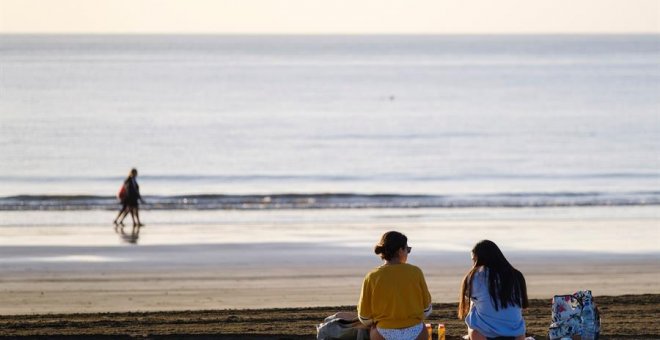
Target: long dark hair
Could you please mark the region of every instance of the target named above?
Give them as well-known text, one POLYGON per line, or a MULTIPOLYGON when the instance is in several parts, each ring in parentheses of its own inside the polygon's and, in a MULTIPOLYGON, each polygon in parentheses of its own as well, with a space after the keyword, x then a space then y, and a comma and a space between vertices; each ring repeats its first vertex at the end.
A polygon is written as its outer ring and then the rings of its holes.
POLYGON ((482 240, 476 244, 472 250, 474 258, 474 264, 472 268, 465 276, 462 283, 459 301, 458 316, 462 319, 468 314, 469 310, 472 284, 472 280, 476 272, 483 267, 487 269, 488 285, 489 292, 494 306, 496 310, 510 306, 518 306, 522 308, 527 308, 529 304, 528 299, 525 279, 521 272, 514 268, 507 260, 494 242, 487 240, 482 240))
POLYGON ((407 247, 407 237, 403 234, 399 232, 395 231, 389 231, 382 235, 381 239, 374 249, 374 252, 379 255, 383 259, 388 261, 392 259, 397 256, 397 252, 401 249, 407 247))

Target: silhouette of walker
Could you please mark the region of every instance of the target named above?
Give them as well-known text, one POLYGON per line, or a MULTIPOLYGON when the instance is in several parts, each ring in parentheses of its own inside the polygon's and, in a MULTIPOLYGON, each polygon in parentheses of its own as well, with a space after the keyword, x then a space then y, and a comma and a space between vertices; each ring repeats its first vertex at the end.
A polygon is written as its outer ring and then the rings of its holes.
POLYGON ((122 206, 117 216, 113 222, 115 227, 124 226, 123 221, 130 212, 134 227, 138 227, 145 226, 140 222, 139 213, 139 205, 138 201, 145 203, 140 194, 139 186, 136 180, 138 173, 137 169, 133 168, 124 182, 119 192, 118 197, 122 206))

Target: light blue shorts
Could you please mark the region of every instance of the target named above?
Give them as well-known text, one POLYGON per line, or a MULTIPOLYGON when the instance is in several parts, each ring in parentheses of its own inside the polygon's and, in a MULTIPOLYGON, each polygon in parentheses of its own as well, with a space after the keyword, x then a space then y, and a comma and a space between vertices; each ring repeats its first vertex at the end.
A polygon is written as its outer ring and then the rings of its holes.
POLYGON ((378 332, 387 340, 413 340, 417 338, 424 328, 424 324, 422 323, 406 328, 397 329, 393 329, 383 328, 377 327, 378 332))

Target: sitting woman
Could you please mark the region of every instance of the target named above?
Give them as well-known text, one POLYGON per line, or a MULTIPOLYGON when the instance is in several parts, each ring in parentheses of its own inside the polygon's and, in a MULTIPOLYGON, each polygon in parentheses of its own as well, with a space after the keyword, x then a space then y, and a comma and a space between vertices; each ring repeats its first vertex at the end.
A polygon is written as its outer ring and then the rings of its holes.
POLYGON ((384 234, 379 242, 375 247, 375 252, 384 260, 384 264, 376 268, 367 274, 363 282, 360 299, 358 306, 358 315, 361 322, 370 327, 370 339, 403 340, 428 339, 428 334, 422 321, 431 314, 431 298, 422 271, 417 267, 406 263, 411 249, 408 245, 406 236, 396 231, 391 231, 384 234))
POLYGON ((473 267, 466 275, 463 281, 459 299, 458 318, 464 318, 468 328, 468 334, 471 340, 484 340, 493 338, 517 340, 525 339, 525 322, 522 315, 522 309, 528 307, 528 300, 525 280, 521 272, 515 269, 506 259, 496 244, 488 240, 484 240, 477 243, 472 251, 473 267))

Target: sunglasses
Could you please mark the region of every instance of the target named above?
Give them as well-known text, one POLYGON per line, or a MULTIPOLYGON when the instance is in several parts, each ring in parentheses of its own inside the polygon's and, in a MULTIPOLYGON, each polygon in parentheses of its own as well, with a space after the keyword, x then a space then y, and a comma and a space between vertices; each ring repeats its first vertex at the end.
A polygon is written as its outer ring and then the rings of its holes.
POLYGON ((408 246, 407 245, 406 250, 409 255, 410 251, 411 253, 412 247, 408 246))

